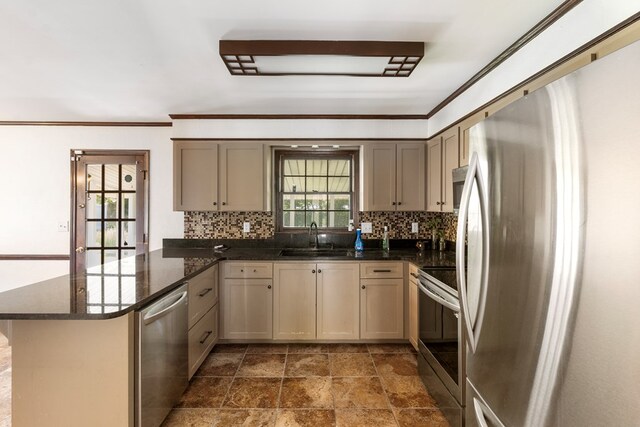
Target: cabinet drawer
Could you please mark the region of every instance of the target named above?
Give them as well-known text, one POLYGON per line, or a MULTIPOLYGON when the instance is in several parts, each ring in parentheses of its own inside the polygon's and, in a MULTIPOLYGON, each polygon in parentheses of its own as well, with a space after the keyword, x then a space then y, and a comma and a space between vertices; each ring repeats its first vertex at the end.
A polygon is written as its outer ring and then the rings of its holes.
POLYGON ((207 311, 217 303, 218 299, 218 277, 217 279, 218 266, 215 265, 194 277, 188 281, 189 302, 188 311, 189 322, 188 326, 190 330, 202 317, 207 311))
POLYGON ((410 263, 409 266, 409 281, 413 282, 414 284, 418 284, 419 278, 418 267, 415 265, 410 263))
POLYGON ((383 262, 381 263, 360 263, 360 275, 361 279, 370 278, 403 278, 403 262, 383 262))
POLYGON ((219 304, 217 304, 207 312, 194 326, 188 333, 188 340, 189 378, 192 377, 205 359, 218 339, 218 316, 219 304))
POLYGON ((233 262, 224 264, 224 278, 272 278, 272 263, 242 263, 233 262))

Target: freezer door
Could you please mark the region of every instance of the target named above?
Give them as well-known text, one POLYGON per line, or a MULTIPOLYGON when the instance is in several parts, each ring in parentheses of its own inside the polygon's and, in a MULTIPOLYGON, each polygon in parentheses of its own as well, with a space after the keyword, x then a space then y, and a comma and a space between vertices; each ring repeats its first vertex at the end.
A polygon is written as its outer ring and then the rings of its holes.
POLYGON ((504 427, 504 425, 486 403, 470 381, 467 381, 466 386, 467 388, 466 393, 467 399, 466 401, 467 415, 465 427, 504 427))

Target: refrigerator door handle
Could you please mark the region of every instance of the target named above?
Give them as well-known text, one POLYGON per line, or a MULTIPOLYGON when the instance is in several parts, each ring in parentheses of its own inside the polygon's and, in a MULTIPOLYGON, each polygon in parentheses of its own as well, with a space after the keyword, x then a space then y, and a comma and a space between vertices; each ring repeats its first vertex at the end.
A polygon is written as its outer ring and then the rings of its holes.
POLYGON ((481 402, 476 398, 473 399, 474 412, 479 426, 482 427, 489 427, 485 417, 481 402))
POLYGON ((480 172, 478 155, 475 151, 471 157, 462 193, 459 212, 456 245, 456 262, 458 286, 460 293, 460 301, 467 333, 467 339, 471 352, 475 353, 483 322, 486 300, 488 277, 489 244, 488 233, 489 228, 487 208, 485 204, 486 194, 484 182, 480 172), (475 318, 471 318, 469 306, 466 276, 465 246, 467 227, 467 218, 469 214, 469 206, 474 183, 477 185, 482 229, 482 237, 481 241, 482 253, 479 296, 475 318))

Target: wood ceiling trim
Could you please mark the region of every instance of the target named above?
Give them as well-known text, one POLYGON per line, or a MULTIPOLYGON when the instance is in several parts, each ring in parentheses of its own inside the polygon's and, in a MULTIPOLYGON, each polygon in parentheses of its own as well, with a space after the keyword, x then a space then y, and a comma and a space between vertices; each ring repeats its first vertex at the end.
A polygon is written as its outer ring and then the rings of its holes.
POLYGON ((288 55, 335 55, 358 56, 417 56, 422 57, 424 53, 424 42, 398 41, 348 41, 336 40, 332 41, 320 40, 219 40, 219 55, 273 56, 288 55))
POLYGON ((171 127, 173 123, 169 122, 114 122, 84 121, 0 121, 0 126, 83 126, 106 127, 171 127))
POLYGON ((71 258, 69 255, 57 254, 0 254, 0 260, 62 260, 67 261, 71 258))
POLYGON ((428 115, 369 115, 347 114, 169 114, 169 117, 174 120, 234 120, 238 119, 249 120, 345 120, 426 120, 428 115))
POLYGON ((577 5, 583 0, 565 0, 564 2, 544 18, 484 67, 446 98, 437 105, 427 114, 427 118, 430 118, 484 77, 496 68, 528 43, 540 34, 577 5))

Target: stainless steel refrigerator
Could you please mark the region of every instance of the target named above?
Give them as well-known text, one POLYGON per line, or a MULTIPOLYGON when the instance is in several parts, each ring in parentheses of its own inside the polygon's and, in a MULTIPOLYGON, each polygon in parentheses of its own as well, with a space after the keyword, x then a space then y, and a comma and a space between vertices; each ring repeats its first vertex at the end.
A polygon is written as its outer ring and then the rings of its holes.
POLYGON ((466 425, 528 427, 551 426, 640 426, 640 42, 636 42, 527 95, 470 129, 471 159, 465 183, 459 217, 457 263, 461 300, 467 335, 466 425))

